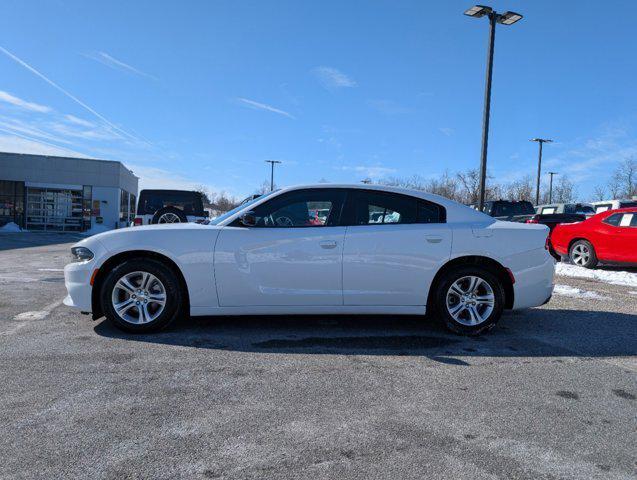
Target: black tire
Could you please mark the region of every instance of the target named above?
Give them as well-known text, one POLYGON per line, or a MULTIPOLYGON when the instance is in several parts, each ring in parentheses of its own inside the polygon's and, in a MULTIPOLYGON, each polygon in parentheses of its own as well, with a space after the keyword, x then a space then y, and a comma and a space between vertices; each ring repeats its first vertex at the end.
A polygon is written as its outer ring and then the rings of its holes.
POLYGON ((156 224, 160 223, 160 219, 163 215, 168 214, 172 214, 176 216, 179 220, 179 222, 169 222, 172 223, 187 223, 187 218, 183 211, 175 207, 165 207, 156 211, 152 219, 152 224, 156 224))
MULTIPOLYGON (((100 297, 102 307, 105 317, 121 330, 133 333, 143 333, 159 331, 174 321, 181 311, 183 296, 177 275, 167 266, 160 261, 145 258, 127 260, 118 265, 110 271, 104 281, 100 297), (162 311, 153 319, 144 323, 132 323, 123 317, 133 317, 142 314, 134 304, 121 317, 117 312, 113 304, 113 299, 115 286, 120 279, 128 274, 133 275, 130 281, 135 287, 135 272, 144 272, 152 275, 158 279, 165 292, 165 304, 162 311)), ((122 301, 132 300, 132 296, 121 289, 117 289, 116 296, 120 296, 122 301)), ((159 310, 159 305, 153 303, 151 298, 147 308, 150 310, 154 308, 156 314, 159 310)), ((154 287, 159 290, 158 284, 154 287)), ((141 299, 142 295, 136 298, 141 299)), ((151 291, 150 287, 146 290, 151 291)))
MULTIPOLYGON (((439 320, 443 322, 446 328, 457 334, 466 335, 478 335, 492 329, 500 319, 504 308, 505 294, 501 281, 489 270, 479 266, 459 266, 444 273, 435 287, 433 300, 435 312, 439 320), (483 304, 473 304, 468 307, 476 308, 478 313, 487 315, 477 323, 469 325, 462 322, 469 322, 471 314, 468 308, 463 309, 458 313, 459 319, 454 318, 447 305, 448 293, 452 298, 457 297, 460 303, 460 297, 450 292, 451 287, 455 282, 467 277, 476 277, 486 282, 492 291, 493 297, 492 310, 487 314, 489 305, 483 304)), ((489 290, 480 282, 477 293, 486 296, 489 290)), ((476 299, 468 298, 467 302, 472 302, 476 299)), ((461 280, 462 285, 470 280, 461 280)))
POLYGON ((581 266, 585 268, 591 269, 596 267, 598 263, 598 259, 593 245, 588 240, 578 240, 572 244, 569 250, 569 260, 575 265, 581 266))

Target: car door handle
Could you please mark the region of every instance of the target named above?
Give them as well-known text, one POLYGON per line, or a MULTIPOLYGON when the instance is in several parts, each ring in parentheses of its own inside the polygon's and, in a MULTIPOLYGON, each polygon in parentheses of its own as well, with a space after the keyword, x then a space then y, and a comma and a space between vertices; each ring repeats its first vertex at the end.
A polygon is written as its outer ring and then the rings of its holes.
POLYGON ((335 241, 329 240, 331 241, 322 241, 319 243, 321 247, 321 248, 328 249, 332 249, 336 247, 337 246, 337 242, 335 241))
POLYGON ((442 237, 441 236, 433 235, 426 235, 425 237, 428 243, 431 243, 436 244, 441 242, 442 241, 442 237))

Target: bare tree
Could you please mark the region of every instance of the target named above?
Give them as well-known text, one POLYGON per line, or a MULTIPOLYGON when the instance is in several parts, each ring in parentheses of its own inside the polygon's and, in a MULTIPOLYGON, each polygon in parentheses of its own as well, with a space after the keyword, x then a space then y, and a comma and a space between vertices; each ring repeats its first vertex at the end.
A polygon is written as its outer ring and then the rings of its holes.
POLYGON ((562 175, 558 181, 554 183, 553 192, 553 201, 556 203, 570 203, 576 201, 576 192, 574 184, 570 180, 567 175, 562 175))
MULTIPOLYGON (((270 192, 270 181, 268 180, 264 180, 260 186, 255 190, 255 194, 264 194, 270 192)), ((277 185, 275 183, 274 187, 275 191, 277 189, 277 185)))
POLYGON ((593 199, 598 201, 602 201, 605 200, 606 195, 606 191, 604 187, 602 185, 598 185, 594 188, 593 195, 593 199))
POLYGON ((637 161, 632 157, 630 158, 626 158, 616 169, 608 185, 609 189, 613 195, 613 198, 617 198, 621 197, 630 198, 635 195, 637 195, 637 161))
POLYGON ((519 200, 533 201, 534 197, 534 190, 532 178, 528 175, 521 179, 514 181, 503 187, 504 197, 510 200, 521 201, 519 200))

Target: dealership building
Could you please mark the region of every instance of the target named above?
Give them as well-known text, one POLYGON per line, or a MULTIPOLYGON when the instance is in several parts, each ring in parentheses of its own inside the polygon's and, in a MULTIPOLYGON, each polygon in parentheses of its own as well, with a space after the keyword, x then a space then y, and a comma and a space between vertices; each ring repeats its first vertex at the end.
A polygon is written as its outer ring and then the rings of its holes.
POLYGON ((135 214, 135 205, 138 189, 138 178, 120 162, 82 158, 63 157, 0 152, 0 227, 12 221, 24 229, 32 231, 81 231, 119 228, 129 225, 135 214))

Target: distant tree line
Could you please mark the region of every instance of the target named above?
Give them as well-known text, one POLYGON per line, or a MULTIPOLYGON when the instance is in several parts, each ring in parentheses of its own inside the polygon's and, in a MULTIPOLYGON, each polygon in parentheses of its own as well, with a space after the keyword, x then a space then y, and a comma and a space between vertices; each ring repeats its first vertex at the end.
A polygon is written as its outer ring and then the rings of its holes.
POLYGON ((637 161, 632 157, 624 160, 615 170, 612 176, 606 185, 599 185, 594 188, 594 200, 618 199, 623 198, 629 199, 637 195, 637 161))
MULTIPOLYGON (((446 171, 438 177, 426 178, 419 175, 408 177, 388 177, 378 181, 377 183, 390 186, 397 186, 430 192, 466 204, 478 203, 479 195, 479 169, 470 169, 454 173, 446 171)), ((582 199, 588 201, 637 197, 637 161, 630 157, 621 162, 606 185, 598 185, 594 190, 592 199, 582 199)), ((528 174, 520 179, 509 182, 496 182, 492 176, 488 176, 485 196, 487 200, 520 200, 535 201, 535 179, 528 174)), ((215 193, 205 186, 201 185, 197 189, 203 196, 205 207, 222 213, 236 207, 241 200, 224 192, 215 193)), ((554 179, 552 191, 552 203, 569 203, 577 201, 577 192, 574 184, 566 174, 559 175, 554 179)), ((546 181, 541 184, 540 204, 549 203, 549 185, 546 181)), ((270 181, 265 180, 255 191, 255 195, 270 192, 270 181)), ((326 179, 321 179, 319 183, 327 183, 326 179)), ((365 183, 373 183, 370 179, 365 183)))
MULTIPOLYGON (((435 178, 424 178, 418 175, 407 178, 396 177, 386 178, 377 183, 392 186, 397 186, 430 192, 466 204, 478 203, 479 197, 479 169, 470 169, 452 174, 447 171, 435 178)), ((499 183, 494 181, 493 177, 488 176, 486 184, 485 195, 486 200, 499 200, 497 199, 535 201, 535 183, 533 178, 528 175, 517 180, 506 183, 499 183)), ((554 181, 553 186, 552 201, 566 203, 575 201, 576 195, 575 187, 565 174, 554 181)), ((540 199, 541 203, 548 203, 549 197, 548 186, 542 185, 540 199)))

